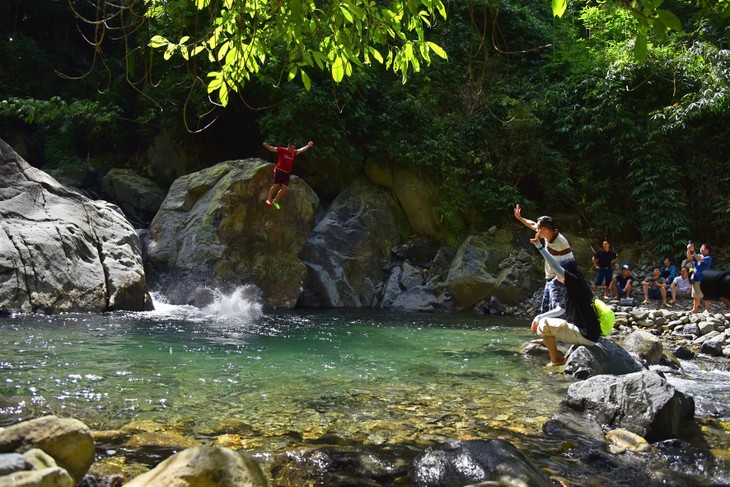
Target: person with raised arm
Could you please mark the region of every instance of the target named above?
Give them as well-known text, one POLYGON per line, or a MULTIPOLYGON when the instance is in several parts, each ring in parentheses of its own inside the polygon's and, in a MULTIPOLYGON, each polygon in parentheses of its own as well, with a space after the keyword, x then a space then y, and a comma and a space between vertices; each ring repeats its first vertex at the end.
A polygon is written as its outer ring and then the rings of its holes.
POLYGON ((594 346, 601 336, 601 329, 598 317, 593 306, 594 296, 585 279, 579 270, 575 259, 564 260, 559 263, 548 250, 545 244, 540 241, 539 231, 532 242, 544 258, 546 263, 555 274, 557 279, 565 285, 566 293, 564 307, 557 307, 549 311, 541 313, 532 320, 531 330, 543 338, 535 342, 547 347, 550 357, 549 365, 554 366, 564 365, 566 359, 557 346, 557 340, 569 344, 594 346))
POLYGON ((287 191, 290 180, 290 174, 292 170, 294 158, 314 145, 312 141, 309 141, 306 146, 299 149, 295 148, 294 144, 290 142, 286 147, 274 147, 265 142, 262 144, 266 149, 270 151, 278 154, 278 160, 274 170, 274 175, 273 184, 270 189, 265 203, 270 206, 280 209, 278 202, 284 195, 287 191))
MULTIPOLYGON (((528 228, 537 233, 539 237, 544 239, 547 250, 557 261, 561 262, 565 260, 575 259, 567 239, 559 232, 550 216, 541 216, 535 221, 522 217, 520 205, 518 203, 514 210, 514 214, 515 218, 528 228)), ((545 267, 545 283, 541 305, 541 312, 546 312, 558 306, 563 307, 565 296, 565 287, 560 281, 556 279, 556 274, 552 268, 546 262, 545 267)))

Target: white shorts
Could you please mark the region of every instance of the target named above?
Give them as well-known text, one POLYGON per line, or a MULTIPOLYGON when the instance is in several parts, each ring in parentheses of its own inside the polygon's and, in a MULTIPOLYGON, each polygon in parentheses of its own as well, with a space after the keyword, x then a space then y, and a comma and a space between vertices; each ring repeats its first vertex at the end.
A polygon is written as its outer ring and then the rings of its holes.
POLYGON ((537 333, 541 336, 551 336, 564 343, 570 344, 592 346, 596 343, 585 338, 580 332, 580 330, 577 326, 559 318, 543 318, 538 322, 537 333))

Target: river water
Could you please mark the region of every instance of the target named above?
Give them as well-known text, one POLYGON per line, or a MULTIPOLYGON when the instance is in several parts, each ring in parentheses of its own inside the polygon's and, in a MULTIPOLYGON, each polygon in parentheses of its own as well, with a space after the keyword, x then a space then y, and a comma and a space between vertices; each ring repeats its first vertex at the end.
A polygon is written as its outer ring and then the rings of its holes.
MULTIPOLYGON (((545 358, 526 357, 517 352, 521 344, 532 338, 524 319, 452 315, 411 315, 359 310, 264 312, 260 304, 249 300, 246 288, 227 296, 220 295, 207 309, 168 305, 158 297, 154 312, 33 316, 21 315, 0 319, 0 427, 46 414, 78 418, 96 430, 117 430, 132 422, 152 421, 202 443, 211 443, 222 435, 235 433, 240 446, 265 462, 276 453, 292 446, 330 442, 367 445, 404 444, 422 447, 447 439, 504 438, 525 449, 546 452, 561 448, 542 438, 542 425, 555 413, 572 380, 543 366, 545 358)), ((687 363, 690 372, 670 378, 680 390, 686 390, 696 398, 702 428, 712 430, 701 442, 714 452, 727 452, 730 444, 725 428, 730 420, 727 398, 730 391, 730 374, 687 363)), ((730 477, 721 472, 708 477, 706 486, 730 477)), ((559 459, 548 460, 542 459, 558 470, 559 459)))

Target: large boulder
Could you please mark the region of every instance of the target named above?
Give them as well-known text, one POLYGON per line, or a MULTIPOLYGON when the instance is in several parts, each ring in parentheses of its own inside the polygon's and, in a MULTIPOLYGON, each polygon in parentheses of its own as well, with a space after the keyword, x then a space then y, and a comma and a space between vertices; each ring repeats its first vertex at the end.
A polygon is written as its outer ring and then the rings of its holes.
POLYGON ((623 375, 643 371, 647 368, 633 355, 617 344, 604 338, 600 338, 596 345, 590 347, 578 346, 573 349, 568 356, 563 372, 578 379, 586 379, 593 376, 606 374, 615 375, 623 375))
POLYGON ((622 428, 642 436, 651 442, 677 437, 682 420, 691 419, 694 415, 694 399, 678 391, 655 371, 644 371, 621 376, 603 375, 592 377, 584 381, 571 384, 568 389, 566 404, 573 409, 588 415, 609 429, 622 428))
POLYGON ((174 304, 206 305, 212 296, 211 288, 229 292, 241 285, 255 283, 260 289, 266 304, 273 307, 289 308, 294 306, 300 293, 306 269, 298 257, 310 230, 320 200, 306 183, 296 176, 292 176, 287 195, 281 199, 281 210, 266 206, 264 202, 272 181, 273 165, 259 159, 247 159, 220 163, 207 169, 178 178, 173 184, 151 226, 147 254, 154 285, 174 304))
POLYGON ((313 229, 301 253, 302 260, 308 269, 303 291, 299 300, 299 305, 309 307, 370 307, 374 302, 378 286, 382 283, 392 247, 401 242, 408 236, 410 229, 404 215, 397 202, 390 192, 361 178, 356 181, 335 199, 324 216, 313 229))
POLYGON ((649 365, 655 365, 659 363, 663 355, 663 346, 659 338, 647 332, 641 330, 637 330, 628 335, 623 341, 623 346, 627 351, 636 355, 641 359, 644 364, 649 365))
POLYGON ((130 169, 116 168, 109 171, 103 178, 103 186, 104 190, 111 200, 119 206, 131 222, 140 228, 147 227, 159 209, 165 197, 165 192, 154 182, 130 169))
POLYGON ((392 191, 403 210, 413 231, 418 235, 427 236, 443 242, 448 238, 447 230, 442 217, 437 210, 441 197, 441 185, 420 173, 370 159, 365 166, 365 173, 369 180, 392 191))
POLYGON ((190 147, 186 147, 184 142, 174 135, 173 131, 164 127, 159 135, 155 136, 146 154, 146 161, 149 173, 154 180, 165 186, 169 186, 176 179, 188 173, 195 168, 198 155, 191 151, 190 147))
POLYGON ((493 296, 506 305, 515 305, 520 303, 539 286, 542 280, 530 254, 523 250, 515 249, 511 231, 492 231, 484 234, 468 236, 458 249, 445 279, 445 284, 460 308, 469 309, 482 301, 489 301, 493 296))
POLYGON ((19 156, 4 142, 0 140, 0 264, 0 312, 47 312, 129 310, 144 310, 150 305, 147 296, 140 241, 134 229, 115 205, 100 201, 94 201, 67 189, 45 173, 31 166, 19 156))
MULTIPOLYGON (((58 466, 67 472, 74 480, 74 485, 79 483, 91 466, 94 459, 95 446, 91 431, 86 425, 76 419, 47 416, 14 425, 4 429, 0 429, 0 453, 27 453, 34 449, 40 449, 52 458, 58 466)), ((59 472, 55 470, 49 474, 54 478, 58 476, 59 472)), ((40 467, 56 467, 48 462, 40 467)), ((36 463, 25 454, 31 464, 36 463)))
POLYGON ((469 440, 467 441, 452 441, 435 445, 429 448, 413 460, 411 467, 411 478, 414 484, 420 487, 458 487, 484 482, 488 485, 508 485, 532 487, 548 487, 553 485, 552 481, 513 445, 503 440, 469 440))
POLYGON ((219 447, 209 446, 199 446, 184 450, 168 458, 152 470, 132 479, 124 487, 267 487, 269 483, 255 460, 245 454, 219 447))

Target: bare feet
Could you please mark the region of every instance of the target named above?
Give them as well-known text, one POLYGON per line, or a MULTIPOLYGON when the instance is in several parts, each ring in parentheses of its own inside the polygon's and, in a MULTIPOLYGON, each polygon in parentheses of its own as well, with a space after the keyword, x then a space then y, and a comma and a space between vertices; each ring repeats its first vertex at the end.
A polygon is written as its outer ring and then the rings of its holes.
POLYGON ((564 365, 566 362, 566 360, 564 356, 560 361, 556 362, 548 362, 546 365, 546 367, 555 367, 564 365))

